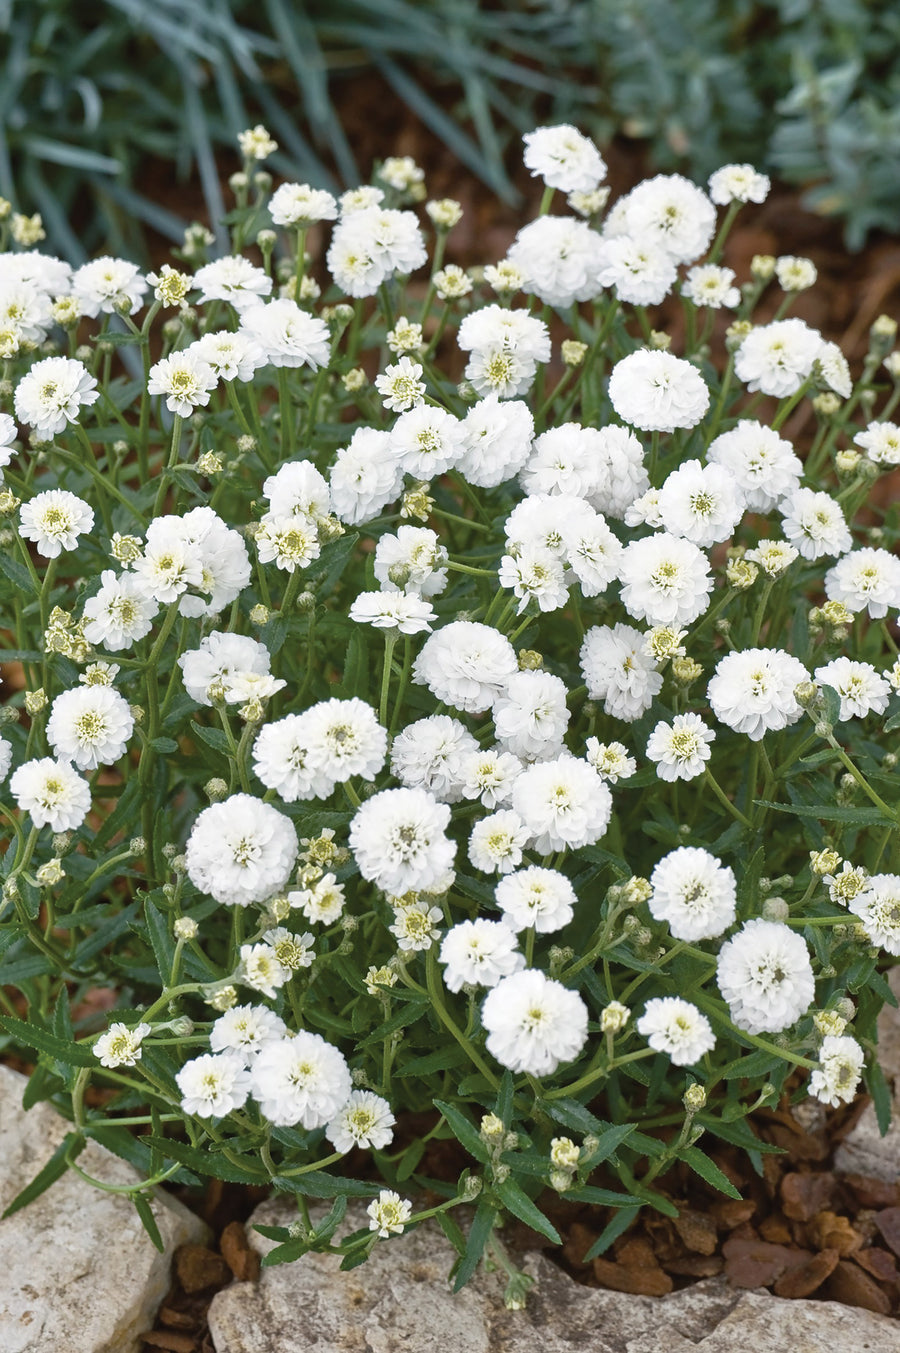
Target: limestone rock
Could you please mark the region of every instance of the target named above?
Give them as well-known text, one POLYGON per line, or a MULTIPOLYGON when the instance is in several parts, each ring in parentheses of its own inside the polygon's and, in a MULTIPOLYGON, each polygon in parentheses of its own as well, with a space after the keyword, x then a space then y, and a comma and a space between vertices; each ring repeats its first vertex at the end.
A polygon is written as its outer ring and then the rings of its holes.
MULTIPOLYGON (((509 1312, 502 1306, 502 1280, 481 1270, 462 1292, 454 1296, 446 1280, 454 1254, 438 1227, 428 1223, 408 1235, 378 1244, 366 1266, 342 1274, 333 1255, 308 1255, 296 1263, 263 1269, 259 1284, 237 1283, 216 1294, 208 1319, 216 1353, 439 1353, 607 1353, 779 1353, 822 1353, 823 1349, 900 1353, 900 1327, 892 1320, 830 1302, 790 1301, 731 1288, 723 1278, 708 1279, 663 1298, 638 1297, 579 1286, 539 1253, 528 1255, 526 1270, 537 1280, 524 1312, 509 1312)), ((249 1224, 285 1225, 297 1216, 290 1204, 274 1198, 257 1209, 249 1224)), ((351 1231, 367 1224, 363 1204, 351 1203, 344 1226, 351 1231)), ((251 1244, 264 1254, 272 1245, 250 1229, 251 1244)))
MULTIPOLYGON (((156 1310, 168 1288, 171 1257, 178 1244, 203 1239, 206 1229, 201 1221, 170 1196, 158 1192, 152 1208, 167 1250, 161 1255, 149 1241, 129 1198, 102 1192, 68 1171, 34 1202, 0 1222, 0 1350, 11 1353, 136 1353, 140 1333, 151 1327, 156 1310)), ((39 1104, 26 1112, 21 1108, 25 1077, 0 1064, 0 1212, 34 1178, 70 1129, 49 1105, 39 1104)), ((109 1184, 131 1184, 139 1175, 125 1162, 93 1142, 77 1157, 80 1168, 109 1184)))

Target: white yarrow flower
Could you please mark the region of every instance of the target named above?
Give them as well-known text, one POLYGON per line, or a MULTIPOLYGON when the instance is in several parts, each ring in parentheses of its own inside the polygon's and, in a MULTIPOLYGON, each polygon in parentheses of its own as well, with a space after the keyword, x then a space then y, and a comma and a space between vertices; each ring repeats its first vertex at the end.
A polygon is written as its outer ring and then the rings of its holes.
POLYGON ((651 1048, 668 1056, 675 1066, 692 1066, 716 1045, 709 1020, 693 1004, 678 997, 662 997, 649 1000, 642 1015, 636 1023, 637 1032, 646 1037, 651 1048))
POLYGON ((579 1054, 587 1038, 588 1011, 580 995, 536 969, 525 969, 500 980, 488 994, 482 1006, 482 1022, 487 1034, 487 1049, 500 1064, 514 1071, 537 1076, 549 1075, 563 1062, 571 1061, 579 1054))

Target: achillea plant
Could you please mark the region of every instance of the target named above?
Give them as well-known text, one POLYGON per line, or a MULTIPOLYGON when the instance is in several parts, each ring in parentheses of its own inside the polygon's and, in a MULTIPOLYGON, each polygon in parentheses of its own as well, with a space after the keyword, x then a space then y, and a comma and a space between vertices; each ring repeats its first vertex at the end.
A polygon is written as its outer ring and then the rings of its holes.
POLYGON ((783 1098, 849 1103, 864 1076, 884 1125, 891 1110, 873 1046, 886 957, 900 955, 900 860, 892 736, 900 721, 898 508, 872 484, 900 464, 900 371, 892 321, 879 320, 857 382, 838 349, 787 310, 815 273, 802 259, 757 259, 744 280, 718 261, 741 202, 764 198, 768 181, 745 165, 725 166, 704 191, 678 176, 652 178, 607 209, 600 153, 572 127, 526 136, 526 165, 546 183, 541 216, 522 228, 507 257, 471 275, 443 260, 458 204, 420 199, 421 171, 400 158, 343 198, 255 175, 273 143, 263 127, 245 134, 230 255, 208 260, 209 234, 192 228, 174 265, 146 278, 123 259, 103 258, 77 270, 27 249, 0 257, 4 488, 0 495, 5 656, 15 692, 4 708, 5 850, 0 971, 8 1041, 38 1055, 29 1096, 50 1099, 73 1121, 64 1152, 19 1199, 26 1202, 93 1137, 145 1168, 147 1183, 130 1192, 151 1232, 146 1188, 213 1175, 293 1193, 300 1209, 270 1261, 331 1248, 351 1267, 378 1241, 435 1214, 459 1250, 458 1286, 487 1251, 509 1271, 511 1305, 525 1293, 494 1232, 506 1212, 558 1240, 539 1203, 545 1188, 610 1209, 599 1254, 643 1206, 674 1212, 654 1181, 677 1159, 727 1194, 735 1190, 697 1141, 705 1134, 762 1154, 746 1114, 783 1098), (427 1179, 427 1140, 454 1136, 471 1161, 454 1186, 427 1179), (371 1196, 370 1229, 333 1242, 348 1195, 371 1196), (666 298, 682 309, 677 345, 646 314, 666 298), (71 1015, 96 987, 115 992, 108 1020, 71 1015), (431 1113, 429 1132, 395 1146, 398 1115, 431 1113), (776 319, 754 327, 753 310, 768 286, 783 289, 776 319), (342 1160, 357 1145, 372 1156, 365 1181, 350 1178, 342 1160), (786 436, 795 409, 816 428, 799 449, 786 436), (444 1201, 421 1211, 403 1194, 425 1184, 444 1201), (478 1204, 466 1238, 450 1214, 460 1202, 478 1204), (311 1224, 307 1198, 334 1199, 326 1219, 311 1224))

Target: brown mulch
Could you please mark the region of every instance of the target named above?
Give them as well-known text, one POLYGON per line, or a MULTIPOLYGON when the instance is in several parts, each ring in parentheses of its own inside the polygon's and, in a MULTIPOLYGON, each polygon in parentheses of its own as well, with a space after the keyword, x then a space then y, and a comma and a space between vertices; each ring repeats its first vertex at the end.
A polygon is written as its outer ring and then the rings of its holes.
MULTIPOLYGON (((638 1295, 663 1296, 699 1280, 723 1274, 734 1288, 769 1289, 777 1297, 832 1300, 895 1318, 900 1312, 900 1184, 852 1174, 839 1176, 832 1168, 834 1152, 869 1102, 863 1097, 850 1107, 829 1112, 812 1103, 757 1112, 748 1120, 761 1140, 779 1148, 782 1154, 762 1156, 763 1175, 758 1175, 743 1152, 706 1134, 701 1146, 742 1194, 741 1202, 724 1196, 679 1163, 654 1186, 679 1210, 673 1219, 647 1208, 601 1257, 585 1261, 585 1256, 613 1215, 611 1210, 572 1202, 548 1190, 537 1200, 564 1239, 561 1249, 519 1222, 511 1222, 503 1232, 504 1243, 522 1261, 527 1250, 540 1249, 581 1284, 638 1295)), ((217 1291, 235 1281, 257 1281, 260 1261, 248 1244, 243 1223, 265 1195, 263 1191, 211 1181, 198 1209, 213 1231, 210 1246, 186 1245, 176 1253, 171 1286, 152 1331, 144 1334, 141 1352, 213 1353, 207 1322, 208 1308, 217 1291)), ((430 1178, 454 1180, 468 1161, 454 1142, 432 1140, 419 1169, 430 1178)), ((347 1169, 354 1174, 366 1173, 366 1157, 356 1152, 347 1169)), ((399 1126, 414 1136, 423 1126, 417 1118, 399 1126)), ((595 1182, 620 1189, 613 1175, 595 1182)))

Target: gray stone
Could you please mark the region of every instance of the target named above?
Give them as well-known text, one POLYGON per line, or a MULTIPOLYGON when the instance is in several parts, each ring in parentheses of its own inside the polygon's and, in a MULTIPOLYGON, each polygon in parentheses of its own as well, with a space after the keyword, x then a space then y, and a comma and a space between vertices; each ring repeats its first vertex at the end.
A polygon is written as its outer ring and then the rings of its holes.
MULTIPOLYGON (((151 1206, 167 1251, 161 1255, 150 1242, 129 1199, 97 1189, 69 1171, 35 1201, 0 1222, 0 1344, 3 1353, 136 1353, 140 1334, 152 1326, 157 1307, 167 1291, 172 1253, 179 1244, 202 1240, 207 1232, 202 1222, 172 1197, 158 1191, 151 1206)), ((0 1064, 0 1213, 38 1173, 71 1127, 48 1105, 42 1103, 25 1112, 21 1105, 26 1078, 0 1064)), ((125 1185, 138 1182, 139 1176, 127 1163, 90 1141, 76 1162, 84 1171, 108 1184, 125 1185)))
MULTIPOLYGON (((894 1113, 888 1133, 882 1138, 873 1106, 869 1105, 835 1154, 835 1167, 839 1172, 860 1174, 894 1183, 900 1178, 900 1009, 885 1005, 878 1019, 878 1043, 879 1063, 893 1091, 894 1113)), ((896 997, 900 1000, 900 964, 891 969, 887 979, 896 997)))
MULTIPOLYGON (((443 1235, 431 1222, 407 1235, 377 1244, 367 1265, 343 1274, 334 1255, 308 1255, 295 1263, 263 1269, 259 1284, 236 1283, 216 1294, 208 1317, 216 1353, 448 1353, 680 1353, 824 1353, 900 1353, 900 1326, 886 1318, 830 1302, 790 1301, 731 1288, 723 1278, 705 1280, 659 1300, 581 1287, 538 1252, 527 1256, 526 1270, 535 1280, 525 1311, 509 1312, 503 1307, 501 1278, 480 1271, 462 1292, 453 1296, 446 1278, 455 1255, 443 1235)), ((285 1225, 297 1216, 290 1204, 276 1198, 260 1206, 248 1224, 285 1225)), ((346 1221, 347 1231, 367 1225, 363 1203, 351 1203, 346 1221)), ((273 1245, 250 1229, 251 1244, 263 1255, 273 1245)))

